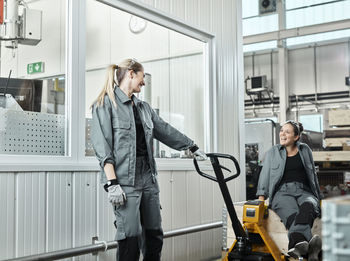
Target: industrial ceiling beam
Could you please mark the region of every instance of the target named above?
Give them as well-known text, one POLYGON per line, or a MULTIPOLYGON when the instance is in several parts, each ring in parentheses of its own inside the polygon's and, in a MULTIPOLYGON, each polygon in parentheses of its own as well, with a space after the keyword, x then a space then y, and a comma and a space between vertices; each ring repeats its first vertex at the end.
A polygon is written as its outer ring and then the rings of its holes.
POLYGON ((249 44, 268 41, 275 40, 281 40, 289 38, 308 35, 328 32, 342 30, 350 28, 350 19, 345 19, 347 20, 343 20, 313 25, 293 28, 280 30, 266 33, 244 36, 243 41, 244 44, 249 44))

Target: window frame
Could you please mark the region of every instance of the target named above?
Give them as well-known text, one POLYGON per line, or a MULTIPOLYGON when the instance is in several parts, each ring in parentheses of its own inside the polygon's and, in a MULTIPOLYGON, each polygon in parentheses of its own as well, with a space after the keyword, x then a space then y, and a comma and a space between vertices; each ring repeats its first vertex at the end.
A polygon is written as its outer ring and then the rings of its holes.
MULTIPOLYGON (((93 157, 85 156, 85 135, 81 135, 85 130, 85 70, 86 36, 86 0, 82 0, 72 1, 66 0, 66 67, 65 71, 66 77, 66 93, 65 97, 66 111, 66 156, 17 155, 1 155, 0 160, 1 171, 96 171, 100 169, 97 160, 93 157)), ((215 53, 216 47, 215 35, 195 27, 168 14, 145 4, 137 2, 118 0, 96 0, 96 1, 140 17, 162 26, 198 40, 204 43, 203 58, 205 75, 203 75, 205 88, 204 100, 205 134, 205 151, 214 151, 217 145, 216 114, 216 57, 215 53)), ((192 160, 188 159, 156 159, 159 170, 193 170, 193 165, 192 160)))

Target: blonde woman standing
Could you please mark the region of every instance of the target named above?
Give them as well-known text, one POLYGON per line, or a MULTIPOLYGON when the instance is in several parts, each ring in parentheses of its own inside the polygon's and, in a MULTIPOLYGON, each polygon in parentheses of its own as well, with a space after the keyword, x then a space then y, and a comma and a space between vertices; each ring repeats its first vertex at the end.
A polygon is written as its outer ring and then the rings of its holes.
POLYGON ((157 172, 155 160, 153 156, 153 137, 175 150, 190 150, 199 160, 206 160, 207 158, 204 152, 200 151, 196 144, 189 138, 161 119, 147 103, 136 98, 134 93, 139 93, 144 85, 144 69, 142 65, 133 59, 127 59, 116 65, 112 65, 107 68, 107 78, 103 89, 92 106, 92 125, 91 138, 95 152, 101 166, 101 181, 108 194, 108 198, 113 207, 116 219, 116 238, 118 242, 117 261, 133 261, 139 260, 141 244, 144 260, 160 260, 163 241, 159 197, 159 188, 156 176, 157 172), (139 240, 143 232, 143 240, 139 240))

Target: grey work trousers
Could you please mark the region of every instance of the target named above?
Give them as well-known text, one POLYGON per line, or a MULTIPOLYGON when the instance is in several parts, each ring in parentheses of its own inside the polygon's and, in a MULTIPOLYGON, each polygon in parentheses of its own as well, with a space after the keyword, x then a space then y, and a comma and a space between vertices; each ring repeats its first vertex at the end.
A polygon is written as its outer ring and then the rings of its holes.
POLYGON ((308 191, 307 187, 301 183, 295 182, 286 183, 281 186, 276 193, 271 204, 271 209, 275 211, 281 219, 285 226, 288 230, 288 236, 289 240, 292 233, 299 233, 303 235, 308 242, 312 236, 311 232, 312 224, 316 216, 316 212, 318 207, 318 200, 312 193, 308 191), (306 210, 301 210, 309 213, 301 213, 300 209, 303 204, 306 205, 307 202, 306 210))
MULTIPOLYGON (((149 165, 147 157, 137 157, 136 161, 135 186, 122 186, 122 188, 126 194, 127 202, 122 206, 114 207, 114 211, 116 219, 116 224, 117 230, 115 239, 119 242, 119 247, 118 252, 122 253, 131 252, 122 248, 132 249, 133 252, 138 254, 141 248, 143 252, 144 260, 160 260, 160 254, 163 242, 163 233, 161 225, 161 219, 159 193, 159 188, 157 180, 152 174, 149 165)), ((119 257, 120 260, 124 260, 131 261, 135 257, 132 258, 126 254, 123 258, 119 257)))

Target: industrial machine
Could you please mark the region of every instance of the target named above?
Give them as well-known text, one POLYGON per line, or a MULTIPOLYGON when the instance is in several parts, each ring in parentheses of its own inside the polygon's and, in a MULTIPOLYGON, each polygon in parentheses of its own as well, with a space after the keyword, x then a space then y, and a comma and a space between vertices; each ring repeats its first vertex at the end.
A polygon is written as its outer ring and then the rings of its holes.
POLYGON ((37 45, 41 41, 42 35, 42 11, 29 8, 25 1, 21 0, 0 0, 0 41, 5 41, 4 47, 15 49, 18 47, 18 44, 31 45, 37 45))
POLYGON ((194 158, 194 164, 197 172, 202 176, 218 183, 231 220, 233 229, 236 236, 236 240, 230 248, 223 260, 227 261, 240 260, 256 260, 260 261, 271 260, 277 260, 275 261, 285 260, 284 256, 266 231, 265 227, 267 214, 267 207, 265 206, 263 201, 249 201, 244 204, 243 211, 243 224, 239 221, 226 183, 236 178, 240 175, 240 168, 236 159, 232 156, 227 154, 213 153, 208 153, 207 155, 210 159, 216 177, 212 176, 201 171, 197 162, 194 158), (222 169, 223 169, 231 173, 231 171, 220 163, 219 158, 228 159, 233 162, 237 173, 225 178, 222 169))

